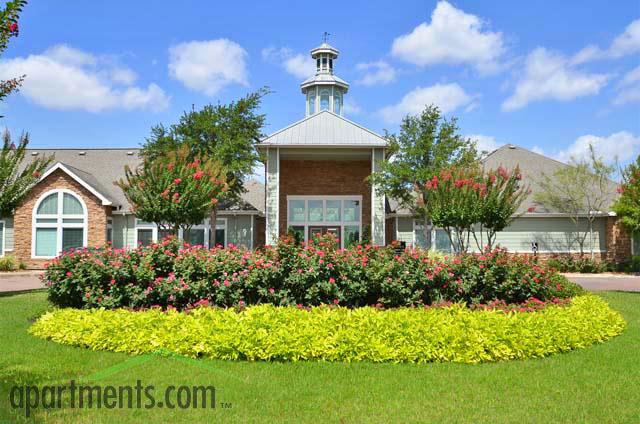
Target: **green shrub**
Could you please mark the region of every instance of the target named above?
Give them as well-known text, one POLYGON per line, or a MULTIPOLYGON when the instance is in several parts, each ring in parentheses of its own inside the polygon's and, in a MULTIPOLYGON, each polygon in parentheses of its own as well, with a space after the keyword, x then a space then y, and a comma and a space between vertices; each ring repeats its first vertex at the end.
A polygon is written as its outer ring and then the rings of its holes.
POLYGON ((506 312, 499 310, 473 310, 458 304, 440 308, 401 308, 385 310, 369 307, 352 309, 326 306, 309 308, 279 307, 271 305, 261 305, 239 310, 199 307, 188 313, 155 309, 141 311, 93 309, 89 310, 61 309, 46 313, 28 330, 34 335, 69 345, 136 354, 156 352, 172 352, 180 355, 231 360, 297 361, 304 360, 396 362, 453 362, 472 363, 541 357, 584 347, 604 341, 621 333, 626 325, 622 317, 597 296, 587 295, 574 298, 567 306, 549 306, 538 312, 506 312))
POLYGON ((103 249, 70 251, 49 263, 44 276, 51 302, 58 306, 85 308, 99 307, 112 308, 121 307, 144 308, 153 306, 187 308, 203 300, 217 306, 251 305, 263 303, 310 306, 328 304, 355 307, 380 304, 385 307, 417 306, 446 301, 477 304, 500 300, 510 303, 522 303, 533 297, 545 301, 562 296, 565 279, 525 257, 514 257, 501 250, 473 255, 444 257, 425 250, 409 249, 397 253, 393 247, 356 246, 338 250, 334 239, 327 237, 313 243, 297 245, 291 237, 281 240, 276 246, 254 251, 234 247, 207 249, 183 245, 174 239, 168 239, 159 244, 132 250, 103 249))
POLYGON ((15 271, 19 269, 24 269, 24 264, 16 259, 15 257, 8 255, 0 258, 0 271, 3 272, 11 271, 15 271))
POLYGON ((564 256, 547 259, 547 265, 550 267, 555 269, 559 272, 593 273, 600 273, 613 270, 614 265, 606 261, 593 259, 589 257, 575 258, 571 256, 564 256))

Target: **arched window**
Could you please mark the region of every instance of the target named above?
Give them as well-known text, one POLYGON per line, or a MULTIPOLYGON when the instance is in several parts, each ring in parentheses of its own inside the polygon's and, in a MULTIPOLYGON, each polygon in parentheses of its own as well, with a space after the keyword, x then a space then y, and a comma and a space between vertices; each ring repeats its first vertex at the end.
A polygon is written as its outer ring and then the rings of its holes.
POLYGON ((309 115, 311 115, 315 113, 316 107, 316 100, 315 87, 309 94, 309 115))
POLYGON ((55 190, 44 194, 36 203, 33 214, 32 256, 38 258, 48 258, 57 256, 58 254, 71 248, 85 247, 87 243, 87 210, 81 198, 69 190, 55 190))
POLYGON ((330 91, 325 89, 320 92, 320 110, 327 110, 329 109, 330 95, 330 91))
POLYGON ((342 96, 340 92, 336 90, 335 92, 334 90, 334 113, 341 115, 342 109, 342 96))

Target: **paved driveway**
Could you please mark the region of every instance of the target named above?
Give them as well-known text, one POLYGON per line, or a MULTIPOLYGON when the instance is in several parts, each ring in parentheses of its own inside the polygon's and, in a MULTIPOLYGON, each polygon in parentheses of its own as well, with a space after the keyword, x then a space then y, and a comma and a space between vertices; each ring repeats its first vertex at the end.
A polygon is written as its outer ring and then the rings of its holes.
POLYGON ((0 273, 0 292, 9 292, 44 288, 44 286, 41 282, 38 277, 42 272, 30 271, 26 271, 24 272, 0 273))
POLYGON ((589 290, 597 291, 604 290, 636 291, 640 292, 640 276, 619 274, 577 274, 570 273, 564 274, 568 279, 580 285, 589 290))

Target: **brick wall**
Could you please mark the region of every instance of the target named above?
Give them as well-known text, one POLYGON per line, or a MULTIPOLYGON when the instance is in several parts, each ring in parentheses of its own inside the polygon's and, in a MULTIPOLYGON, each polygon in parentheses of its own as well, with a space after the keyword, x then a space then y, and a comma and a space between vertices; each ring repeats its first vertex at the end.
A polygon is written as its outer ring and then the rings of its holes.
POLYGON ((32 215, 35 204, 45 192, 56 189, 68 189, 83 199, 88 209, 88 231, 87 238, 89 247, 96 247, 104 245, 106 241, 106 221, 111 212, 111 207, 106 207, 102 205, 100 200, 61 170, 57 170, 33 188, 23 203, 15 209, 14 222, 14 232, 15 238, 14 255, 25 263, 29 269, 38 269, 43 267, 47 260, 37 260, 31 258, 32 246, 32 215))
POLYGON ((371 173, 371 160, 336 161, 332 160, 280 160, 279 235, 285 235, 287 230, 287 195, 362 195, 362 226, 371 225, 371 188, 365 180, 371 173))
POLYGON ((616 217, 608 217, 606 225, 606 236, 607 256, 607 260, 618 263, 627 261, 631 259, 632 240, 630 235, 621 227, 620 220, 616 217))

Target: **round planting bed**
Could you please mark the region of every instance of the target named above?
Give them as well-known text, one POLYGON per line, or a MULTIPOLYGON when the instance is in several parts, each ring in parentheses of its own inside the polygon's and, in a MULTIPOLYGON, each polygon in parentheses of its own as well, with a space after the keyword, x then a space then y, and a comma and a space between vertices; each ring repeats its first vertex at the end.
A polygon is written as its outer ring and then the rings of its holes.
POLYGON ((395 362, 446 362, 475 363, 541 357, 582 348, 607 340, 621 333, 626 325, 622 317, 600 298, 593 295, 576 296, 565 305, 551 305, 534 312, 507 312, 495 309, 474 310, 460 304, 444 307, 379 309, 371 307, 356 308, 330 307, 297 308, 266 305, 251 306, 244 309, 199 307, 186 312, 151 309, 140 311, 121 309, 59 309, 46 313, 29 330, 34 335, 68 345, 136 354, 166 352, 193 357, 203 357, 230 360, 296 361, 305 360, 395 362))

